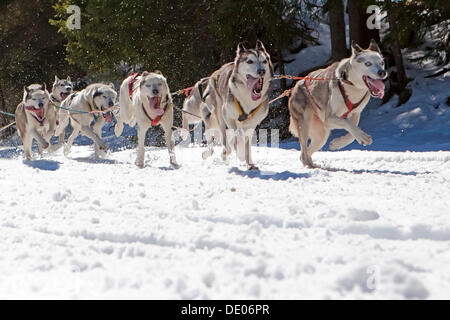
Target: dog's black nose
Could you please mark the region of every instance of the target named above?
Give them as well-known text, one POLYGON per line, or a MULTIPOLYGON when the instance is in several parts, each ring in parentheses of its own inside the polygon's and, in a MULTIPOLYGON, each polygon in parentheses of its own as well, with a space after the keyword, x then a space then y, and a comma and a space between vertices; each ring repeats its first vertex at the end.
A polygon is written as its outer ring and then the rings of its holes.
POLYGON ((379 70, 378 73, 379 76, 383 78, 386 77, 387 73, 385 70, 379 70))
POLYGON ((154 95, 158 95, 159 94, 159 90, 158 89, 154 89, 153 92, 154 95))
POLYGON ((114 105, 114 104, 112 100, 110 100, 109 103, 109 107, 115 106, 114 105))
POLYGON ((266 72, 265 69, 258 69, 258 75, 263 76, 264 76, 266 72))
POLYGON ((41 108, 45 105, 43 103, 39 103, 38 107, 39 106, 41 108))

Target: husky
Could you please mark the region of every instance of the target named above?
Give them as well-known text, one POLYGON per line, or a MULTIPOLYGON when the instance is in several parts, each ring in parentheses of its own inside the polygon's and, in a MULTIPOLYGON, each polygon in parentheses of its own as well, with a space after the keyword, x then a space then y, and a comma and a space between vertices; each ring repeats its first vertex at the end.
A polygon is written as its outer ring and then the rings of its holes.
POLYGON ((42 156, 43 150, 50 148, 50 140, 55 133, 56 121, 56 111, 50 104, 50 95, 46 88, 46 85, 34 84, 24 88, 24 95, 23 100, 17 107, 15 112, 18 131, 23 143, 26 158, 31 161, 32 155, 32 144, 33 140, 37 140, 39 156, 42 156))
POLYGON ((246 49, 243 44, 239 44, 234 62, 227 63, 211 75, 209 80, 207 92, 205 94, 205 100, 217 117, 223 148, 223 156, 224 162, 234 147, 240 160, 246 162, 249 170, 259 170, 252 161, 251 150, 252 137, 255 129, 267 115, 269 110, 269 95, 271 90, 274 70, 270 57, 262 42, 258 40, 255 49, 246 49), (225 134, 231 131, 231 139, 225 134))
POLYGON ((372 137, 358 127, 361 114, 371 97, 383 99, 385 86, 383 82, 387 77, 384 60, 376 41, 372 40, 367 50, 363 49, 353 41, 351 45, 352 49, 351 57, 335 63, 325 69, 321 69, 310 73, 308 77, 327 79, 327 81, 321 81, 306 79, 297 83, 289 100, 290 122, 290 132, 299 139, 301 147, 301 161, 305 167, 315 168, 312 158, 313 153, 321 149, 328 139, 331 129, 344 129, 348 132, 345 136, 334 139, 330 144, 330 150, 337 150, 343 148, 351 143, 356 139, 359 144, 366 146, 372 144, 372 137))
POLYGON ((115 104, 117 96, 114 86, 111 82, 109 85, 101 84, 94 84, 90 85, 82 91, 72 94, 62 102, 62 107, 70 110, 61 110, 60 115, 60 123, 55 134, 59 136, 65 131, 70 119, 73 131, 68 140, 64 150, 64 155, 68 155, 75 139, 80 133, 93 140, 95 148, 95 156, 101 156, 108 148, 102 138, 102 129, 105 123, 113 123, 113 116, 112 109, 115 104), (92 129, 90 125, 94 122, 92 129))
POLYGON ((206 159, 212 155, 214 151, 213 144, 213 140, 221 141, 218 121, 214 107, 211 102, 213 99, 212 93, 205 95, 208 87, 209 78, 204 78, 196 83, 189 97, 186 98, 183 104, 183 110, 182 121, 183 133, 187 136, 183 136, 183 140, 187 138, 189 131, 189 125, 193 123, 197 125, 202 122, 205 124, 205 133, 208 150, 204 151, 202 154, 203 159, 206 159))
MULTIPOLYGON (((63 101, 69 96, 73 93, 73 84, 69 75, 66 79, 60 79, 56 75, 55 78, 50 96, 51 103, 52 103, 56 110, 57 119, 56 122, 56 126, 58 126, 59 122, 60 108, 63 101)), ((58 144, 53 147, 53 151, 59 149, 64 143, 64 132, 58 137, 58 144)))
POLYGON ((137 159, 135 163, 139 168, 144 168, 145 152, 145 142, 146 134, 149 128, 160 125, 164 131, 166 145, 168 148, 170 159, 170 163, 173 168, 179 168, 174 151, 175 146, 172 133, 173 121, 173 104, 172 99, 166 78, 159 71, 151 72, 146 71, 140 75, 136 74, 132 75, 123 81, 120 90, 120 95, 119 100, 120 110, 115 128, 115 133, 118 138, 122 134, 124 123, 128 124, 132 127, 138 124, 138 152, 137 159))

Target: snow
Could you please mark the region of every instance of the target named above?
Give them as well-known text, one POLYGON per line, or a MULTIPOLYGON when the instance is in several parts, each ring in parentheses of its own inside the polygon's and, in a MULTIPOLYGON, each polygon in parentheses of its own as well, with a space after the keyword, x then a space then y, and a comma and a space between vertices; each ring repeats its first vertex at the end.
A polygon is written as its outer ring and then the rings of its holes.
POLYGON ((170 170, 167 149, 148 148, 147 167, 141 171, 133 165, 135 150, 116 151, 103 160, 92 159, 93 148, 88 146, 76 146, 68 159, 58 154, 26 163, 16 151, 7 148, 0 151, 1 208, 0 225, 0 298, 146 298, 196 299, 399 298, 449 298, 450 278, 447 271, 450 260, 450 201, 448 195, 450 184, 450 152, 431 152, 421 153, 352 151, 319 153, 314 159, 327 170, 301 168, 298 151, 273 148, 255 148, 255 157, 263 172, 247 172, 235 158, 227 165, 215 158, 203 161, 200 147, 176 148, 182 169, 170 170), (369 290, 372 275, 377 289, 369 290))

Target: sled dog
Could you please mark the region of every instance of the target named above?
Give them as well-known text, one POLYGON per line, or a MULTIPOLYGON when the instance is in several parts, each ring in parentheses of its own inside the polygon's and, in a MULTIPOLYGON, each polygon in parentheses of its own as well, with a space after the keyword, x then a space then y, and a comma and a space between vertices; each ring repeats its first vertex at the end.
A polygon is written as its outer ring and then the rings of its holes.
POLYGON ((335 80, 320 81, 307 79, 297 82, 292 95, 289 100, 290 122, 290 132, 299 139, 301 147, 301 161, 305 167, 315 168, 312 158, 313 153, 321 149, 328 139, 331 129, 344 129, 348 132, 345 136, 334 139, 330 144, 330 150, 337 150, 345 147, 355 140, 362 145, 366 146, 372 144, 372 137, 358 127, 361 112, 367 104, 371 97, 383 99, 385 86, 383 80, 387 78, 387 74, 382 54, 376 42, 372 40, 368 49, 364 50, 354 42, 352 42, 352 53, 351 57, 335 63, 324 69, 317 70, 309 74, 310 78, 331 79, 335 80))
POLYGON ((108 147, 102 139, 102 129, 105 123, 113 123, 113 115, 111 111, 107 111, 111 109, 115 104, 117 94, 112 83, 108 85, 102 84, 94 84, 90 85, 82 91, 72 94, 62 102, 62 107, 70 110, 60 110, 60 122, 56 134, 59 136, 63 134, 70 120, 73 130, 64 149, 64 155, 68 155, 75 139, 80 133, 93 140, 95 148, 95 155, 100 156, 102 151, 106 151, 108 147), (97 111, 106 111, 101 113, 94 113, 97 111))
POLYGON ((170 163, 174 168, 178 168, 174 148, 174 142, 172 133, 173 121, 173 104, 166 78, 158 71, 153 72, 145 72, 140 75, 136 74, 132 75, 123 81, 120 90, 120 95, 119 99, 120 109, 115 130, 116 136, 120 136, 123 131, 123 124, 126 123, 133 127, 137 124, 138 140, 138 153, 136 163, 139 168, 144 168, 145 152, 145 142, 146 134, 149 128, 160 125, 164 131, 166 145, 169 151, 170 163))
POLYGON ((46 85, 34 84, 24 88, 24 95, 23 100, 17 107, 15 112, 18 131, 23 143, 26 158, 31 161, 32 155, 32 143, 34 139, 38 143, 38 154, 42 156, 43 149, 46 149, 50 147, 50 140, 55 133, 56 121, 56 111, 50 104, 50 95, 46 88, 46 85))
POLYGON ((220 69, 213 73, 209 80, 207 92, 205 92, 205 102, 216 114, 224 148, 223 153, 224 162, 234 147, 240 160, 246 162, 249 170, 259 170, 253 162, 251 154, 251 146, 253 134, 255 129, 267 115, 269 110, 269 95, 272 87, 273 73, 273 66, 269 55, 262 42, 258 40, 255 49, 246 49, 242 44, 238 45, 235 61, 224 65, 220 69))
MULTIPOLYGON (((211 103, 211 95, 205 96, 205 94, 209 82, 209 78, 204 78, 196 83, 189 97, 186 98, 183 104, 183 124, 184 134, 188 134, 190 124, 197 124, 203 122, 205 125, 205 133, 208 150, 204 151, 202 155, 203 159, 205 159, 212 155, 214 151, 213 144, 213 140, 221 141, 219 127, 214 107, 211 103)), ((182 137, 185 139, 188 137, 182 137)))
MULTIPOLYGON (((50 100, 52 104, 55 108, 56 114, 56 126, 58 126, 59 122, 60 108, 62 103, 66 98, 72 94, 73 90, 73 84, 71 80, 70 76, 65 79, 60 79, 56 75, 53 85, 52 92, 50 95, 50 100)), ((58 144, 52 147, 53 151, 58 149, 63 146, 64 142, 64 132, 58 137, 58 144)))

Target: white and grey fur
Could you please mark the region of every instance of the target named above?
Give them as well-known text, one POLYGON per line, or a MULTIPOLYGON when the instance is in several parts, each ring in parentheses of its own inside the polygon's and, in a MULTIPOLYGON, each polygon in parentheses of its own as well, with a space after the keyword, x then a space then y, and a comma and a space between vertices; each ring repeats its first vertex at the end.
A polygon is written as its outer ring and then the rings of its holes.
MULTIPOLYGON (((73 84, 69 75, 66 79, 60 79, 55 74, 55 79, 53 85, 52 91, 50 95, 50 99, 51 103, 55 108, 57 120, 57 127, 59 124, 60 108, 59 108, 65 99, 70 96, 73 92, 73 84)), ((62 132, 58 138, 58 144, 52 147, 53 152, 63 146, 64 142, 64 132, 62 132)))
POLYGON ((309 77, 329 79, 347 78, 341 82, 350 100, 355 103, 363 99, 360 105, 350 113, 346 119, 341 117, 349 110, 339 89, 337 81, 311 81, 310 94, 305 86, 305 81, 298 82, 289 101, 290 119, 290 132, 299 139, 301 147, 301 161, 304 166, 314 168, 315 166, 312 160, 312 155, 323 147, 332 129, 344 129, 348 132, 345 136, 331 140, 330 149, 335 150, 340 149, 352 143, 355 139, 362 145, 366 146, 372 144, 372 137, 358 127, 361 114, 373 94, 372 90, 364 79, 369 77, 377 81, 385 79, 387 74, 381 52, 376 42, 373 39, 367 51, 360 48, 356 43, 352 42, 352 53, 351 57, 335 63, 325 69, 321 69, 311 73, 309 77), (315 102, 320 106, 322 110, 318 109, 315 102))
POLYGON ((119 101, 120 107, 120 112, 117 118, 117 123, 115 129, 116 136, 120 136, 123 131, 124 122, 133 127, 137 124, 138 138, 138 152, 135 164, 142 169, 145 165, 145 140, 147 131, 152 127, 152 120, 160 116, 158 124, 164 130, 166 146, 168 148, 171 166, 175 168, 179 167, 176 160, 175 151, 175 146, 172 129, 173 125, 173 104, 166 78, 158 71, 154 72, 145 72, 136 78, 133 87, 132 97, 130 99, 129 90, 129 86, 132 76, 125 79, 121 85, 119 101))
POLYGON ((70 120, 73 130, 64 149, 64 154, 68 155, 76 137, 81 134, 93 140, 95 148, 95 154, 97 157, 103 154, 108 148, 102 138, 102 129, 105 123, 106 118, 108 122, 112 122, 112 112, 94 115, 88 113, 92 107, 92 111, 102 111, 107 110, 115 105, 117 94, 112 83, 108 85, 98 83, 90 85, 82 91, 73 94, 63 101, 62 106, 72 111, 60 110, 60 123, 56 133, 58 136, 63 134, 70 120), (95 122, 91 129, 91 124, 94 120, 95 122))
POLYGON ((273 73, 273 68, 270 57, 261 41, 257 41, 255 49, 246 49, 242 44, 238 45, 235 61, 225 65, 211 75, 205 96, 205 102, 217 118, 223 147, 223 158, 224 162, 234 147, 240 160, 245 161, 250 170, 259 170, 252 161, 251 150, 252 137, 255 129, 267 115, 269 110, 269 95, 272 87, 273 73), (235 104, 235 97, 247 116, 260 105, 261 107, 252 117, 242 118, 235 104))
POLYGON ((18 131, 23 143, 26 158, 29 160, 32 158, 32 144, 33 140, 36 140, 38 147, 38 152, 42 157, 43 149, 50 148, 50 140, 55 133, 56 121, 56 113, 54 108, 50 104, 50 95, 46 88, 46 85, 34 84, 24 88, 24 93, 23 100, 17 107, 15 112, 18 131))

